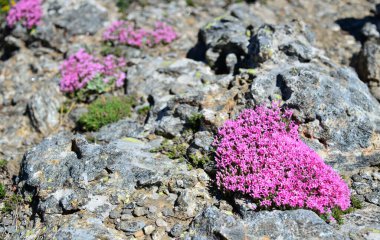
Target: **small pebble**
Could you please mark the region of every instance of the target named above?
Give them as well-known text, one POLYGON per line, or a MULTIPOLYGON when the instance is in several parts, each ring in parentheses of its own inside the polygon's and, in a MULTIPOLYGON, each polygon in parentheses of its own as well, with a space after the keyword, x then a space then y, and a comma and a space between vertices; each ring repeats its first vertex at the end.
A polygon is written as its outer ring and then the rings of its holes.
POLYGON ((159 227, 166 227, 167 226, 167 222, 161 218, 160 218, 156 220, 156 225, 159 227))
POLYGON ((144 227, 144 229, 143 229, 145 234, 148 235, 150 235, 155 230, 155 226, 151 225, 147 225, 149 226, 144 227))
POLYGON ((112 219, 115 219, 120 217, 121 216, 121 212, 117 210, 113 210, 109 213, 109 217, 112 219))
POLYGON ((157 207, 152 205, 148 207, 148 211, 151 213, 156 213, 157 211, 157 207))
POLYGON ((146 215, 147 213, 145 207, 136 207, 133 211, 133 215, 137 217, 146 215))
POLYGON ((141 230, 136 232, 135 231, 134 236, 135 238, 139 238, 144 236, 144 232, 141 230))

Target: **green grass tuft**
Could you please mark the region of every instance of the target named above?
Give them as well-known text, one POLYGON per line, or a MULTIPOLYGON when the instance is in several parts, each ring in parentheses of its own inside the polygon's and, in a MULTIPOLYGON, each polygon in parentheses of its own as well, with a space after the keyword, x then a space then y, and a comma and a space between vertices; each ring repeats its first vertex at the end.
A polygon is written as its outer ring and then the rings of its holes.
POLYGON ((5 213, 9 213, 16 209, 23 201, 22 196, 17 194, 14 194, 10 196, 7 196, 5 200, 3 202, 3 207, 1 208, 1 212, 5 213))
POLYGON ((0 159, 0 169, 5 169, 5 168, 7 165, 7 161, 2 159, 1 161, 0 159))
MULTIPOLYGON (((342 225, 344 222, 344 218, 342 217, 346 214, 352 213, 353 212, 357 209, 361 209, 363 206, 362 207, 362 202, 357 198, 355 196, 351 196, 350 201, 351 199, 351 207, 344 211, 339 208, 336 207, 332 209, 331 216, 336 220, 339 225, 342 225)), ((320 216, 324 221, 328 222, 329 220, 328 215, 326 214, 321 214, 320 216)))
POLYGON ((194 131, 198 131, 200 127, 202 119, 203 119, 203 115, 199 113, 197 113, 190 116, 190 117, 187 122, 187 123, 192 130, 194 131))
POLYGON ((197 156, 196 154, 193 154, 189 156, 190 160, 192 165, 199 168, 204 168, 205 165, 211 161, 211 157, 205 154, 201 156, 197 156))
POLYGON ((149 112, 151 108, 150 106, 144 106, 140 108, 137 110, 137 113, 140 115, 146 116, 149 112))
POLYGON ((88 131, 96 131, 103 126, 111 123, 116 122, 121 119, 127 117, 131 115, 131 109, 135 103, 133 98, 129 97, 102 97, 91 103, 88 107, 88 112, 82 115, 79 120, 78 123, 81 128, 88 131))
POLYGON ((6 195, 6 190, 5 186, 1 183, 0 184, 0 199, 3 199, 6 195))
POLYGON ((168 157, 168 158, 173 159, 177 159, 184 160, 186 155, 187 147, 188 149, 188 144, 182 141, 178 138, 174 138, 176 139, 170 140, 165 139, 158 148, 151 150, 151 152, 160 152, 168 157))

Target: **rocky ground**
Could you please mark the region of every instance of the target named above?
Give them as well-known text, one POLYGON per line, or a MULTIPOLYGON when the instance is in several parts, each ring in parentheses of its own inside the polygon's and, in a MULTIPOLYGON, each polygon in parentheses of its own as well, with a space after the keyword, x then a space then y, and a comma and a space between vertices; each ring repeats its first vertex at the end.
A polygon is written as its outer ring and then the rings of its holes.
MULTIPOLYGON (((121 10, 113 0, 44 0, 44 22, 31 33, 21 28, 9 29, 1 22, 0 43, 0 161, 0 182, 6 186, 6 197, 0 201, 1 212, 0 238, 9 239, 304 239, 380 239, 380 4, 374 0, 338 0, 318 1, 296 0, 257 1, 253 3, 214 0, 136 1, 121 10), (251 211, 249 199, 227 198, 215 188, 215 169, 212 161, 208 161, 217 128, 244 109, 279 98, 289 107, 293 109, 304 141, 340 173, 349 185, 352 193, 364 206, 345 216, 343 224, 327 223, 310 210, 266 211, 251 211), (75 124, 80 115, 86 111, 86 104, 73 102, 59 91, 59 64, 69 55, 83 46, 97 53, 108 51, 121 53, 128 61, 126 93, 139 99, 137 108, 149 105, 149 112, 134 112, 130 117, 103 127, 97 132, 80 132, 75 124), (174 43, 153 48, 131 48, 110 49, 101 42, 102 31, 114 21, 123 18, 135 22, 140 26, 151 26, 159 19, 173 26, 180 36, 174 43)), ((113 95, 125 94, 120 90, 113 95)))

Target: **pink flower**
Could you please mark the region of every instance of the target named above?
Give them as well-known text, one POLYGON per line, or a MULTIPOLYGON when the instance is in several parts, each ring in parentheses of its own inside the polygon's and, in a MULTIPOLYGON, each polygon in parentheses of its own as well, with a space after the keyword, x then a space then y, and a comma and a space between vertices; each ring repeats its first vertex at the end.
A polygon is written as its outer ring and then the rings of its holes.
POLYGON ((61 74, 60 87, 61 91, 66 92, 73 92, 80 89, 85 88, 89 82, 93 80, 97 77, 101 77, 104 83, 110 84, 114 84, 118 87, 121 87, 124 83, 126 76, 122 69, 126 66, 126 61, 122 58, 118 58, 112 55, 109 55, 104 58, 97 58, 88 53, 84 49, 80 49, 78 52, 71 56, 61 64, 60 69, 61 74))
POLYGON ((298 132, 298 127, 291 119, 292 113, 288 110, 283 111, 275 101, 270 108, 259 106, 254 109, 245 110, 234 120, 226 121, 223 127, 219 129, 218 134, 214 142, 216 149, 217 184, 226 191, 240 192, 245 195, 249 195, 263 207, 280 207, 307 208, 320 213, 330 212, 335 206, 345 211, 350 205, 350 192, 347 185, 331 167, 325 164, 318 154, 306 145, 300 138, 298 132))
POLYGON ((126 21, 115 21, 111 26, 107 28, 103 34, 103 40, 108 41, 114 42, 118 44, 125 44, 136 47, 142 47, 143 45, 152 46, 156 44, 164 43, 167 44, 173 41, 177 38, 177 34, 171 26, 169 26, 162 22, 157 22, 154 30, 149 30, 140 28, 136 28, 133 24, 126 21))
POLYGON ((41 0, 20 0, 10 10, 7 17, 7 23, 10 27, 14 27, 14 26, 17 22, 21 22, 22 25, 27 28, 30 29, 39 24, 42 17, 42 13, 41 0))

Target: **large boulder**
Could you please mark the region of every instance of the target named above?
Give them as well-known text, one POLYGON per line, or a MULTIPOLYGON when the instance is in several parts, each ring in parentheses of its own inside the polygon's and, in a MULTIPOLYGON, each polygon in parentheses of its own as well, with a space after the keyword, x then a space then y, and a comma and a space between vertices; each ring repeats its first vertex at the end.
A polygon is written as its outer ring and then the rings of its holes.
MULTIPOLYGON (((269 36, 266 41, 271 53, 269 57, 264 58, 260 56, 267 56, 267 48, 253 47, 251 58, 260 64, 250 88, 250 98, 254 104, 259 104, 270 100, 281 99, 284 105, 294 110, 295 116, 301 125, 300 132, 307 143, 318 151, 325 159, 329 163, 341 171, 350 171, 379 164, 379 151, 373 147, 378 144, 380 129, 380 105, 369 91, 367 86, 362 82, 351 68, 337 66, 311 45, 302 25, 295 23, 287 25, 282 25, 270 28, 269 36)), ((251 46, 261 46, 261 31, 259 28, 258 35, 253 36, 251 46)))
POLYGON ((243 219, 240 219, 230 213, 232 212, 221 211, 215 207, 208 207, 195 218, 191 224, 189 238, 192 239, 220 239, 233 240, 256 239, 344 239, 341 235, 336 232, 333 228, 326 223, 313 212, 307 210, 273 211, 265 211, 252 213, 243 219))
MULTIPOLYGON (((29 200, 33 206, 32 214, 40 216, 43 220, 47 230, 43 233, 46 238, 71 239, 96 239, 101 238, 124 239, 126 235, 141 234, 144 227, 158 224, 157 231, 163 231, 163 237, 168 236, 165 232, 165 227, 171 228, 175 223, 184 225, 207 204, 212 204, 214 201, 205 189, 209 179, 203 170, 187 170, 186 164, 173 161, 164 156, 155 154, 149 151, 157 145, 154 141, 149 143, 131 138, 125 138, 102 145, 88 143, 82 135, 74 135, 68 132, 62 132, 46 139, 37 146, 26 153, 23 159, 19 179, 19 185, 25 198, 29 200)), ((41 234, 42 225, 37 224, 33 231, 21 232, 19 236, 23 239, 41 234)), ((151 231, 146 235, 156 234, 151 231)))
POLYGON ((368 84, 371 92, 376 99, 380 102, 380 44, 380 40, 375 38, 369 40, 364 43, 361 50, 358 55, 355 59, 354 63, 361 79, 368 84))

